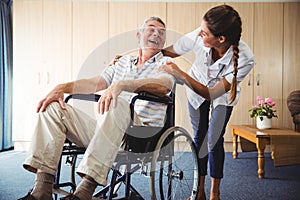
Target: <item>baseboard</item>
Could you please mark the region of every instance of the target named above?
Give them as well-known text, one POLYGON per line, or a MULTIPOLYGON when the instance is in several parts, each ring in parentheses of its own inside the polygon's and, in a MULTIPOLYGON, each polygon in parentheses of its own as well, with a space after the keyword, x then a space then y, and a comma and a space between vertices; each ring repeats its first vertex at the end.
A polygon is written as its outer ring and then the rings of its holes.
MULTIPOLYGON (((224 141, 224 146, 225 152, 232 152, 233 150, 233 142, 231 141, 224 141)), ((241 148, 239 142, 238 143, 238 152, 241 148)))
MULTIPOLYGON (((14 141, 14 150, 17 151, 28 151, 30 143, 30 141, 14 141)), ((226 141, 225 140, 224 145, 225 152, 232 152, 233 150, 233 142, 231 141, 226 141)), ((242 152, 242 148, 241 147, 240 142, 238 142, 238 152, 242 152)), ((268 145, 265 150, 265 152, 270 152, 270 149, 268 145)))
MULTIPOLYGON (((233 150, 233 142, 231 141, 224 141, 224 146, 225 152, 232 152, 233 150)), ((238 142, 238 152, 244 152, 243 150, 245 150, 244 146, 242 149, 241 144, 242 143, 238 142)), ((271 148, 270 145, 267 145, 264 152, 271 152, 271 148)), ((246 150, 245 152, 256 151, 257 150, 250 149, 252 150, 248 149, 250 150, 246 150)))
POLYGON ((30 143, 32 142, 29 141, 14 141, 14 150, 17 151, 28 151, 30 143))

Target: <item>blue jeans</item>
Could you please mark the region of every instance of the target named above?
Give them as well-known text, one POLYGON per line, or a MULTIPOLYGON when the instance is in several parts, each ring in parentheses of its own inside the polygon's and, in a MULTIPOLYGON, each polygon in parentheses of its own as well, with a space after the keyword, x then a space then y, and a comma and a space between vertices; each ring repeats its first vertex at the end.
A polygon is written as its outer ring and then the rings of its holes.
POLYGON ((198 151, 200 170, 200 175, 203 176, 207 175, 207 164, 209 161, 210 172, 210 176, 214 178, 223 178, 224 159, 225 155, 224 150, 224 139, 223 137, 225 132, 226 126, 230 118, 232 111, 233 107, 231 106, 218 105, 217 107, 212 109, 210 118, 209 119, 210 105, 210 101, 205 101, 199 108, 195 110, 190 104, 188 105, 189 109, 190 117, 194 134, 194 140, 196 147, 198 151))

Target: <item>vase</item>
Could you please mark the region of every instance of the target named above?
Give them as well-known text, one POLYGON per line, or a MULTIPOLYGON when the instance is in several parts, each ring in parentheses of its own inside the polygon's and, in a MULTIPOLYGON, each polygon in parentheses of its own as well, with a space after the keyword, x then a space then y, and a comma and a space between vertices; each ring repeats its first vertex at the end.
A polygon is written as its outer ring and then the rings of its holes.
POLYGON ((257 116, 256 121, 256 125, 258 129, 268 129, 272 127, 271 118, 267 118, 266 116, 261 117, 264 119, 262 121, 259 116, 258 118, 257 116))

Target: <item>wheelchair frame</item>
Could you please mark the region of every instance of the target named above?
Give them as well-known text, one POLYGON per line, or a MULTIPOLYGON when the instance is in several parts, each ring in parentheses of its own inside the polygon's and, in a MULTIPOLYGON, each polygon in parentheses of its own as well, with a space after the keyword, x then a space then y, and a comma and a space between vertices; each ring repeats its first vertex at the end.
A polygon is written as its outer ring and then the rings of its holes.
MULTIPOLYGON (((99 197, 109 199, 116 197, 115 193, 121 183, 125 183, 125 199, 136 199, 134 200, 144 199, 134 186, 131 183, 131 175, 140 170, 141 174, 148 175, 148 165, 150 162, 150 176, 151 180, 150 187, 152 200, 161 199, 175 199, 191 197, 191 199, 196 199, 200 182, 199 179, 199 169, 198 158, 195 146, 192 139, 186 130, 180 127, 174 126, 175 100, 174 92, 170 96, 160 97, 146 92, 142 92, 132 98, 130 105, 131 115, 131 121, 126 134, 128 138, 125 139, 126 143, 123 151, 119 151, 115 163, 112 167, 112 177, 109 184, 105 186, 95 193, 93 197, 99 197), (167 113, 164 127, 146 127, 136 126, 133 124, 134 110, 135 103, 137 99, 161 103, 167 105, 167 113), (173 159, 176 152, 174 151, 175 139, 180 138, 188 144, 191 151, 191 155, 193 160, 191 172, 193 177, 191 180, 184 180, 186 175, 184 171, 180 169, 174 170, 177 166, 173 165, 177 160, 173 159), (174 185, 180 184, 184 181, 184 190, 190 190, 188 196, 174 196, 174 185), (150 141, 140 138, 138 142, 134 136, 142 130, 144 132, 155 132, 150 141), (122 173, 119 168, 126 165, 126 172, 122 173), (139 145, 141 141, 143 142, 148 141, 139 145)), ((57 194, 69 194, 66 190, 60 189, 64 187, 71 187, 71 191, 75 191, 76 187, 75 174, 75 167, 78 154, 84 154, 86 148, 79 147, 67 140, 64 147, 55 178, 54 189, 55 199, 57 199, 57 194), (71 181, 61 183, 60 179, 62 156, 67 156, 66 162, 71 165, 71 181)), ((76 99, 95 102, 99 101, 100 95, 94 94, 74 94, 68 96, 65 100, 66 104, 71 99, 76 99)))

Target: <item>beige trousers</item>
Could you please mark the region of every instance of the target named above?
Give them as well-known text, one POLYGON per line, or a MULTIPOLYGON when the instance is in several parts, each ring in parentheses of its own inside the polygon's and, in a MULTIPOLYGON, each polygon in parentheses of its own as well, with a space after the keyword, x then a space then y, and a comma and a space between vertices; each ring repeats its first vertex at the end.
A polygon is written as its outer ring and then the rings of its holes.
POLYGON ((94 119, 80 110, 68 105, 66 110, 64 110, 55 102, 50 104, 44 112, 39 113, 36 125, 28 155, 23 165, 25 169, 34 172, 38 169, 40 169, 48 173, 55 175, 65 140, 67 138, 79 146, 82 146, 87 148, 85 153, 77 169, 77 173, 81 175, 87 175, 93 178, 99 185, 106 185, 107 175, 115 159, 124 135, 130 121, 130 111, 128 102, 118 97, 118 102, 116 107, 111 106, 110 110, 103 115, 99 115, 98 119, 94 119))

